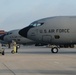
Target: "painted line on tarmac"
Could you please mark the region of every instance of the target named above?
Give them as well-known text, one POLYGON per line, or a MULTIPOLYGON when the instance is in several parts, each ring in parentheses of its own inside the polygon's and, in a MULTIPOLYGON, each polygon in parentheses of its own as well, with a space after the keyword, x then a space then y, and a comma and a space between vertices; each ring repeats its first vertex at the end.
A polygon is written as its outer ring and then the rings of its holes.
POLYGON ((16 75, 8 66, 3 63, 2 64, 12 73, 14 74, 12 75, 16 75))

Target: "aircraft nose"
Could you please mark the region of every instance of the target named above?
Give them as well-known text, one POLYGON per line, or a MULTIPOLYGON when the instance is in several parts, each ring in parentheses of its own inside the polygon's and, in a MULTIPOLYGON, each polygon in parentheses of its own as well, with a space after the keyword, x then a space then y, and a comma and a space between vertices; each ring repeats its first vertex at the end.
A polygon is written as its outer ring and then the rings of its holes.
POLYGON ((4 40, 4 38, 5 34, 4 34, 0 36, 0 40, 4 40))
POLYGON ((34 26, 29 26, 27 27, 26 27, 20 30, 19 33, 20 35, 27 38, 28 31, 34 26))

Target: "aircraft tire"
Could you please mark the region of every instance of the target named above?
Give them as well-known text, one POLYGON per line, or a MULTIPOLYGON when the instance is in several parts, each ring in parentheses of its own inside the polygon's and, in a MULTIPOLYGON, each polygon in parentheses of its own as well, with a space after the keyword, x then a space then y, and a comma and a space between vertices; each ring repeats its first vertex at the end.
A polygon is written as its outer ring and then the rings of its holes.
POLYGON ((51 52, 54 53, 58 53, 58 49, 59 48, 55 47, 51 49, 51 52))

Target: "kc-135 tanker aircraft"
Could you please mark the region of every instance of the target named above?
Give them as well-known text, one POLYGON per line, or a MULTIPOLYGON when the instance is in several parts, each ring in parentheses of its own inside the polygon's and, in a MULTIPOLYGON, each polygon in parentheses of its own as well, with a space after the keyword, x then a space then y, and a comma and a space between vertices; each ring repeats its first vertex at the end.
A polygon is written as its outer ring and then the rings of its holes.
POLYGON ((25 38, 20 35, 19 34, 20 29, 16 29, 14 30, 9 31, 1 36, 0 35, 0 39, 4 41, 10 45, 11 42, 14 41, 18 44, 34 44, 36 42, 29 39, 25 38))
POLYGON ((57 53, 58 51, 58 45, 69 45, 70 46, 76 44, 76 16, 57 16, 53 17, 50 17, 41 19, 33 22, 28 26, 20 30, 19 33, 20 35, 26 38, 28 38, 32 40, 36 41, 40 43, 43 43, 46 44, 44 43, 48 44, 55 45, 57 46, 53 46, 51 49, 52 54, 53 53, 57 53))

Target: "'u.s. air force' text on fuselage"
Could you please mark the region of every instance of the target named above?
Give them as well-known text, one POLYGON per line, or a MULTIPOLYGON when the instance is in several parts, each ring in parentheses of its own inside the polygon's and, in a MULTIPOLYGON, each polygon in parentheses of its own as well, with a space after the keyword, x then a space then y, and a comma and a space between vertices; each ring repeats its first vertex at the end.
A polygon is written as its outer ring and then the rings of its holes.
POLYGON ((40 33, 70 33, 70 29, 50 29, 46 30, 48 29, 42 29, 44 30, 39 30, 40 33))

